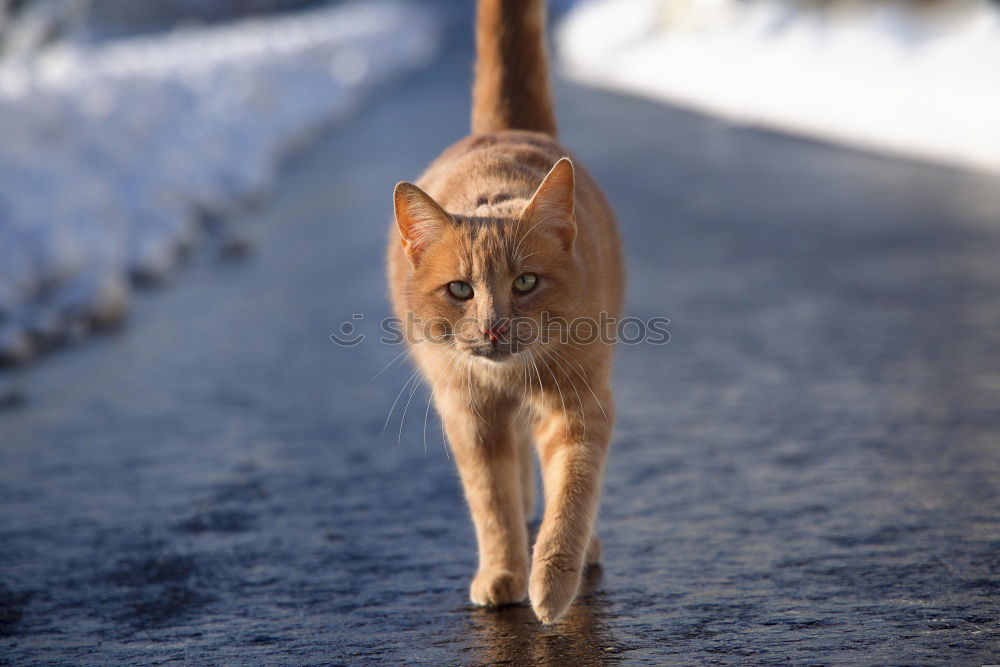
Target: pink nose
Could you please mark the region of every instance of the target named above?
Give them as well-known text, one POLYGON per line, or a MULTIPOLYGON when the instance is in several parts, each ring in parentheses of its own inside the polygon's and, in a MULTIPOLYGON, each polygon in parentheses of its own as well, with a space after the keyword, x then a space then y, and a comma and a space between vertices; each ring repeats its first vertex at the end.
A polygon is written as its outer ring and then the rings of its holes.
POLYGON ((484 335, 489 339, 492 344, 500 341, 502 335, 508 331, 509 327, 506 322, 500 322, 488 327, 484 331, 484 335))

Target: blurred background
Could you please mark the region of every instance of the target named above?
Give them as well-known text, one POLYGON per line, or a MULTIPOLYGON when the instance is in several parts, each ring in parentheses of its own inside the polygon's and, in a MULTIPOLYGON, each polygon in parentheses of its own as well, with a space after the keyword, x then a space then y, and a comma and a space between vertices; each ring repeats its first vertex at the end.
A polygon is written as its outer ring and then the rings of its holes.
POLYGON ((821 0, 798 2, 779 0, 609 0, 584 4, 559 27, 560 52, 574 78, 681 104, 740 123, 757 124, 868 149, 970 169, 1000 172, 1000 136, 993 121, 1000 112, 1000 86, 997 75, 1000 53, 1000 7, 986 0, 821 0))
MULTIPOLYGON (((11 3, 1 12, 0 101, 4 116, 0 176, 0 359, 18 363, 87 329, 115 324, 126 311, 131 284, 163 282, 209 222, 227 218, 271 188, 278 160, 305 135, 351 110, 367 89, 393 75, 426 64, 439 40, 433 20, 414 6, 388 2, 333 3, 288 1, 139 3, 113 0, 45 0, 11 3)), ((229 237, 224 242, 237 252, 243 240, 229 237)))
MULTIPOLYGON (((224 221, 271 189, 279 160, 304 136, 349 111, 372 85, 428 62, 442 38, 442 25, 457 15, 447 4, 349 3, 291 0, 130 2, 126 0, 9 0, 0 7, 0 101, 4 117, 0 186, 0 361, 18 363, 89 329, 113 325, 125 314, 132 284, 163 282, 209 223, 224 221)), ((805 2, 774 0, 596 0, 556 3, 555 45, 562 68, 573 80, 645 96, 719 116, 732 123, 758 125, 964 169, 1000 173, 1000 8, 987 0, 836 0, 805 2)), ((236 254, 246 247, 237 225, 228 225, 221 243, 236 254)))
POLYGON ((0 0, 0 663, 262 662, 508 664, 860 662, 985 664, 1000 661, 1000 196, 1000 3, 983 0, 563 0, 549 5, 560 136, 602 184, 620 217, 629 274, 628 315, 671 318, 670 344, 621 346, 616 377, 618 420, 599 527, 607 555, 564 625, 542 629, 525 607, 493 612, 468 607, 465 590, 475 566, 474 537, 427 393, 398 350, 378 341, 386 304, 382 259, 393 183, 411 178, 468 129, 473 3, 442 0, 0 0), (365 339, 349 348, 333 345, 330 334, 365 339))

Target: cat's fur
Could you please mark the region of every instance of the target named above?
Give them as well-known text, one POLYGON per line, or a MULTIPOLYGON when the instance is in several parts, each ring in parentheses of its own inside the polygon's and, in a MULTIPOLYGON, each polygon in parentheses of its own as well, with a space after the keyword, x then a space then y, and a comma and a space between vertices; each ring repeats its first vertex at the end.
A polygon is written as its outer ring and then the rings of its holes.
POLYGON ((597 185, 558 142, 546 61, 544 4, 543 0, 479 0, 477 24, 477 58, 472 115, 472 134, 446 150, 414 185, 400 182, 394 192, 395 218, 388 249, 389 286, 396 315, 405 320, 414 316, 428 327, 408 327, 412 356, 430 385, 458 468, 475 526, 479 549, 479 567, 470 587, 475 604, 497 606, 529 599, 538 618, 547 623, 560 619, 576 596, 584 567, 599 560, 601 548, 593 529, 614 414, 610 383, 613 347, 605 341, 571 340, 565 337, 577 317, 599 323, 602 313, 617 318, 622 303, 623 269, 614 215, 597 185), (530 560, 527 525, 535 511, 534 451, 540 458, 545 496, 544 515, 530 560), (552 338, 538 341, 538 328, 523 335, 520 327, 511 328, 504 318, 520 318, 545 328, 552 338), (537 287, 524 295, 513 290, 512 281, 526 272, 537 276, 537 287), (447 291, 454 280, 470 284, 474 297, 461 302, 447 291))

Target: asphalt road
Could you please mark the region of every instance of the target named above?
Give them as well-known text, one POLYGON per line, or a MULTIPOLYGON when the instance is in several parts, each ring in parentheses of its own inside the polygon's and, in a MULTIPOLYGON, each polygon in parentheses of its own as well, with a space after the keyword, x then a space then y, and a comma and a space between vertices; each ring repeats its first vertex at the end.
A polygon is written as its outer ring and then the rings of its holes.
POLYGON ((473 532, 432 412, 424 440, 425 391, 415 393, 400 432, 401 400, 383 433, 383 424, 411 369, 393 367, 372 379, 400 350, 377 343, 379 318, 387 314, 382 258, 391 189, 467 130, 468 40, 458 40, 433 69, 378 94, 373 104, 289 162, 276 197, 238 224, 257 238, 257 253, 236 265, 197 257, 170 288, 146 295, 123 332, 72 348, 13 378, 25 399, 0 411, 0 660, 15 664, 208 663, 305 664, 416 663, 450 664, 995 663, 1000 662, 1000 194, 996 179, 890 160, 725 124, 635 99, 559 84, 562 136, 600 180, 619 213, 628 256, 630 315, 670 317, 670 344, 622 346, 615 378, 619 412, 600 522, 605 562, 563 625, 542 628, 525 607, 492 612, 470 608, 466 589, 475 565, 473 532), (347 350, 327 337, 353 316, 366 341, 347 350))

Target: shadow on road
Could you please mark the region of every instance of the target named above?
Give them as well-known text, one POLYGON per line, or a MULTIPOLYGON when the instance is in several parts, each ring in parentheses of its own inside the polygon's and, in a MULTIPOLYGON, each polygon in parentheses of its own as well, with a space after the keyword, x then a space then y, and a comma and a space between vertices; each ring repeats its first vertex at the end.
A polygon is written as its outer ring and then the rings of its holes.
POLYGON ((491 610, 476 609, 473 613, 475 655, 477 663, 503 665, 596 665, 612 660, 623 650, 605 621, 609 612, 598 592, 603 570, 598 566, 587 569, 579 600, 557 626, 541 626, 528 605, 491 610))

